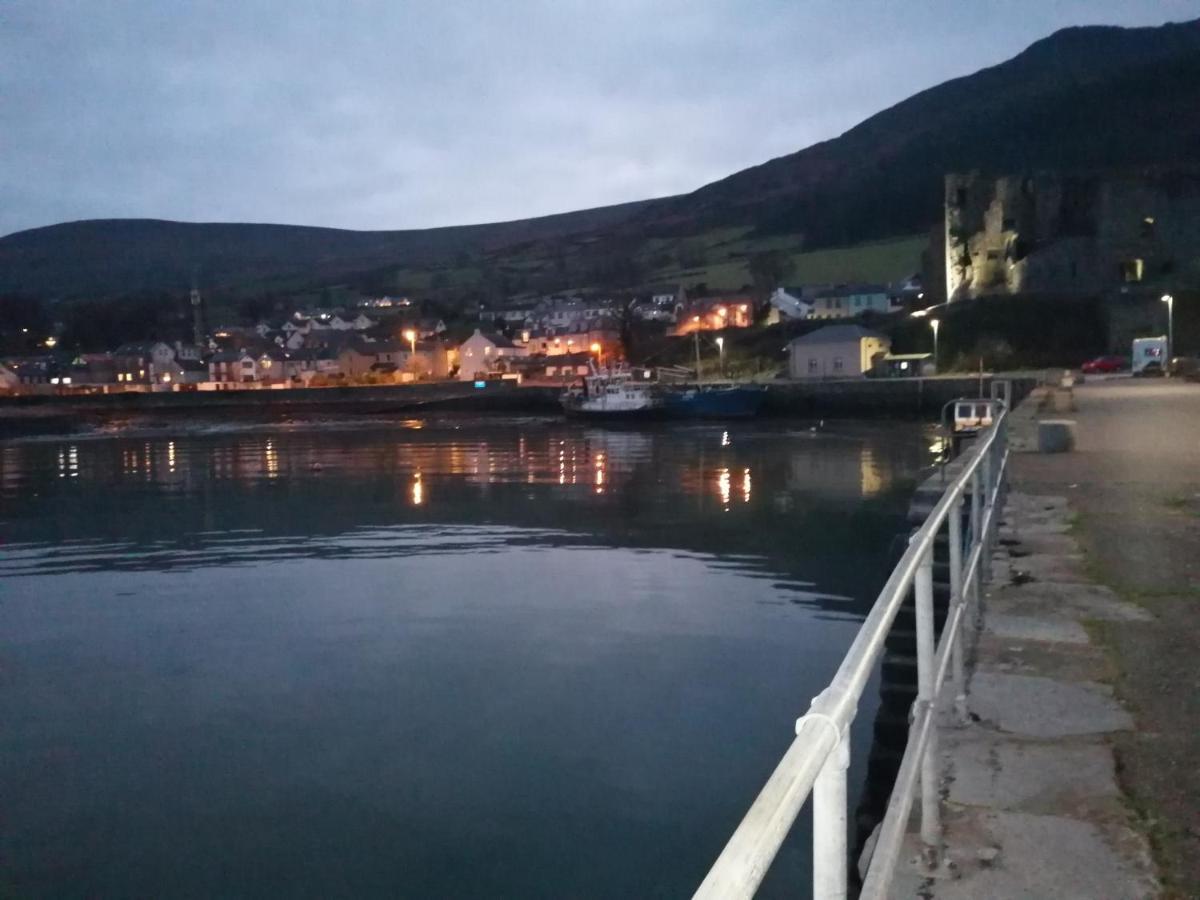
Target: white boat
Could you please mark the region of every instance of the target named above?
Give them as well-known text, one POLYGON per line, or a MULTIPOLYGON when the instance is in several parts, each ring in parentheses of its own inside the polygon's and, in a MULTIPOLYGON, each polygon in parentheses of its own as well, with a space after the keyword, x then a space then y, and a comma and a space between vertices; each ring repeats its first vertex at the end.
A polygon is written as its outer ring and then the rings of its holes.
POLYGON ((584 377, 565 391, 559 399, 567 415, 608 419, 641 418, 653 417, 662 411, 663 403, 655 392, 652 383, 637 380, 628 369, 622 367, 616 369, 592 370, 590 374, 584 377))

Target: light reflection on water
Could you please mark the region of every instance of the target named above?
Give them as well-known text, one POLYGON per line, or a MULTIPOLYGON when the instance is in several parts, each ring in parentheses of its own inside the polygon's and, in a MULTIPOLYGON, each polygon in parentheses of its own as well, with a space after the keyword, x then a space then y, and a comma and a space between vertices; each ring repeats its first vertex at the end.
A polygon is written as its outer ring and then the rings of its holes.
MULTIPOLYGON (((929 442, 916 427, 836 428, 820 435, 773 425, 606 431, 538 420, 470 422, 435 418, 374 427, 225 427, 8 444, 0 448, 0 715, 7 724, 0 755, 2 893, 140 895, 680 896, 690 892, 786 745, 790 724, 828 677, 886 572, 887 554, 929 442)), ((807 883, 806 824, 790 843, 764 895, 807 883)))

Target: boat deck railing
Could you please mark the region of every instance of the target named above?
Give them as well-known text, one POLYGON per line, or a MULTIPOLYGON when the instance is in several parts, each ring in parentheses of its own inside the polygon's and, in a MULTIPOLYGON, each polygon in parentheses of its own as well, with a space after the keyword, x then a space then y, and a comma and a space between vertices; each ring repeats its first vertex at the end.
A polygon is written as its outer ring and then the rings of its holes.
POLYGON ((850 756, 849 732, 864 690, 883 653, 890 626, 911 593, 915 594, 917 686, 906 750, 870 856, 860 898, 886 898, 899 859, 914 802, 920 798, 920 840, 929 863, 938 859, 941 839, 936 718, 944 705, 951 704, 956 715, 966 717, 964 645, 968 614, 978 606, 983 580, 988 577, 1008 461, 1006 409, 1002 405, 999 413, 959 459, 938 502, 910 540, 831 681, 796 723, 793 741, 694 895, 705 900, 753 897, 810 794, 813 800, 812 897, 823 900, 848 896, 847 773, 850 756), (935 638, 933 568, 935 547, 944 532, 948 543, 950 599, 940 641, 935 638))

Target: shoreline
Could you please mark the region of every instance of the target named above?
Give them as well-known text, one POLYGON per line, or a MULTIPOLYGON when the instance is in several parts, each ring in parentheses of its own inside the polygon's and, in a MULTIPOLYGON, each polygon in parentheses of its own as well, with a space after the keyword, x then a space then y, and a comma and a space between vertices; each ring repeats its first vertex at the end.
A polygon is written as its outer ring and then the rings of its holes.
MULTIPOLYGON (((148 416, 171 418, 197 416, 289 418, 314 415, 379 416, 462 412, 483 416, 523 414, 560 415, 559 386, 522 386, 490 382, 480 389, 470 382, 440 382, 425 384, 392 386, 163 393, 127 393, 68 396, 33 395, 0 399, 0 440, 61 434, 68 437, 84 428, 127 417, 148 416)), ((783 381, 768 383, 760 418, 857 418, 937 421, 946 403, 958 398, 979 396, 979 376, 915 379, 861 379, 838 381, 783 381)), ((1013 378, 1013 403, 1018 403, 1036 385, 1033 378, 1013 378)), ((984 392, 990 389, 991 375, 984 378, 984 392)))

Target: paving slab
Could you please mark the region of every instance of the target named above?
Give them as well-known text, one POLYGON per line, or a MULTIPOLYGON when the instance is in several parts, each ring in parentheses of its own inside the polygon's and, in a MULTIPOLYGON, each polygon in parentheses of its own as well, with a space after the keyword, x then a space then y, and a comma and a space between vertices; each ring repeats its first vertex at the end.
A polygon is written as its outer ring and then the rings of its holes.
POLYGON ((1072 616, 1081 621, 1091 619, 1111 621, 1149 621, 1154 617, 1145 609, 1122 600, 1109 588, 1089 583, 1043 582, 1036 581, 1018 585, 1001 585, 988 594, 988 607, 1016 615, 1041 615, 1049 612, 1072 616))
POLYGON ((1137 836, 1125 828, 1102 829, 1094 824, 1063 816, 1048 816, 1017 812, 991 811, 978 814, 976 826, 983 838, 974 853, 962 855, 954 868, 957 878, 937 880, 928 895, 943 900, 980 900, 984 898, 1025 898, 1036 900, 1136 900, 1157 894, 1157 884, 1135 857, 1138 852, 1121 846, 1127 843, 1137 847, 1137 836))
POLYGON ((1067 617, 1019 615, 994 613, 987 617, 987 628, 990 635, 1002 639, 1080 644, 1086 644, 1090 641, 1087 632, 1077 620, 1067 617))
POLYGON ((1101 684, 1088 682, 1066 682, 1048 677, 979 671, 971 679, 968 705, 972 712, 1002 731, 1038 738, 1051 738, 1129 730, 1133 728, 1133 719, 1113 697, 1111 688, 1101 684))
POLYGON ((948 733, 943 752, 951 759, 947 799, 952 803, 1002 810, 1050 814, 1070 812, 1077 818, 1087 815, 1112 817, 1120 815, 1119 792, 1111 750, 1102 742, 1086 740, 1052 744, 1003 738, 977 726, 956 733, 948 733))

